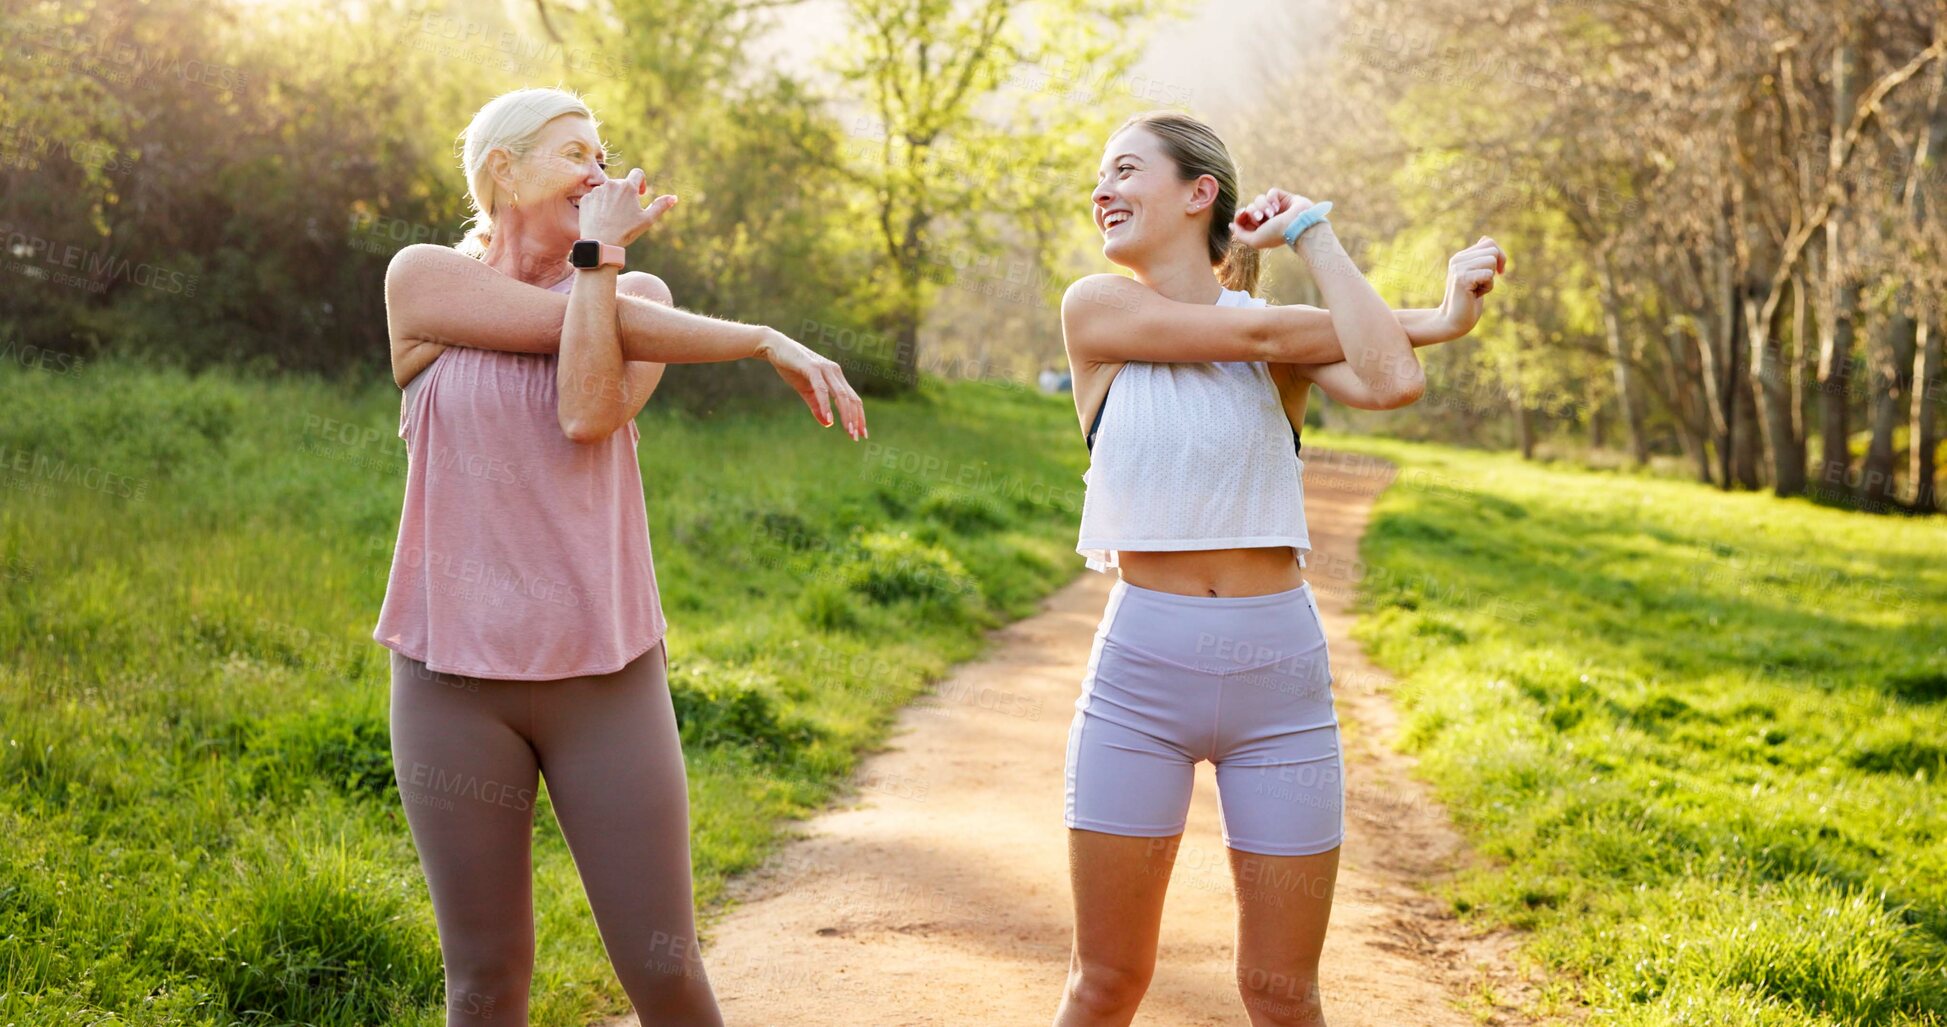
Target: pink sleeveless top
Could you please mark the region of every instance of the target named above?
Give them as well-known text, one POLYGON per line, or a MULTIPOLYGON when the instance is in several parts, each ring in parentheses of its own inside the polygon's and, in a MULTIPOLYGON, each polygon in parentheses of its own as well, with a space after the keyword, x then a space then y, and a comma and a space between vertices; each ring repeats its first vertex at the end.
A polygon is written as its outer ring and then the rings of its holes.
MULTIPOLYGON (((634 422, 593 444, 575 443, 559 427, 556 392, 557 356, 450 346, 403 389, 399 434, 408 447, 408 473, 399 533, 374 640, 439 672, 489 678, 535 680, 613 673, 653 647, 667 632, 654 575, 634 422)), ((552 290, 571 291, 572 276, 552 290)))

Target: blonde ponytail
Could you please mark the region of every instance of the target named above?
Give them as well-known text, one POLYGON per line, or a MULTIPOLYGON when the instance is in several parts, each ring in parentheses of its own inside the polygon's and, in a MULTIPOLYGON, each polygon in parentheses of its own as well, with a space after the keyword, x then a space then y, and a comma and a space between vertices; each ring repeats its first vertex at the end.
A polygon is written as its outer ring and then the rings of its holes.
POLYGON ((1239 240, 1232 240, 1217 268, 1217 273, 1220 283, 1224 288, 1254 294, 1259 279, 1261 263, 1261 253, 1256 248, 1239 240))

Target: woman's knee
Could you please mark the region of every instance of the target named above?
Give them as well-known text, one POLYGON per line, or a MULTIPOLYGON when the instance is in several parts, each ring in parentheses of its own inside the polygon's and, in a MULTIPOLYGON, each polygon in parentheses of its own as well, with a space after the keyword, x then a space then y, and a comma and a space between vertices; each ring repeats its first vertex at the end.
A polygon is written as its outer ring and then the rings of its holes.
POLYGON ((508 1011, 525 1009, 531 986, 535 960, 531 950, 524 952, 512 948, 500 950, 445 954, 448 1010, 487 1020, 499 1012, 504 1022, 508 1011))
POLYGON ((632 957, 615 959, 615 968, 633 1003, 640 1009, 654 1008, 677 1018, 668 1022, 692 1022, 682 1018, 702 1014, 715 1015, 716 1006, 702 953, 694 938, 658 931, 652 938, 647 952, 636 950, 632 957))
POLYGON ((1133 1010, 1141 1001, 1153 975, 1153 960, 1146 965, 1097 960, 1078 960, 1071 969, 1068 985, 1071 1000, 1092 1013, 1104 1015, 1133 1010))

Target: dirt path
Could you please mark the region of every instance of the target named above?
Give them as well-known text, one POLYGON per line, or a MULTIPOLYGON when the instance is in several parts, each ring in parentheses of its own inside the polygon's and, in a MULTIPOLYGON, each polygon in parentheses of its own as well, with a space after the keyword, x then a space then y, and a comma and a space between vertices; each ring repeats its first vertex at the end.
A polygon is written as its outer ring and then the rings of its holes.
MULTIPOLYGON (((1112 579, 1089 572, 1045 601, 1042 612, 997 631, 989 656, 957 668, 936 690, 904 711, 886 750, 863 762, 855 803, 818 816, 774 860, 731 885, 738 904, 705 929, 705 957, 728 1024, 734 1026, 1048 1025, 1067 970, 1071 926, 1063 812, 1063 757, 1073 704, 1112 579)), ((1358 546, 1373 496, 1392 479, 1389 464, 1320 451, 1307 454, 1307 509, 1314 552, 1306 569, 1327 626, 1348 759, 1348 831, 1322 973, 1327 1012, 1334 1026, 1511 1024, 1521 1021, 1481 999, 1484 981, 1504 1003, 1523 989, 1507 968, 1508 939, 1469 937, 1424 890, 1467 858, 1445 815, 1407 774, 1411 761, 1386 747, 1397 719, 1384 690, 1391 679, 1370 665, 1348 635, 1358 546)), ((1168 892, 1157 971, 1136 1023, 1176 1027, 1248 1024, 1231 976, 1235 904, 1218 826, 1213 768, 1199 763, 1190 819, 1168 892)), ((632 1016, 611 1027, 638 1027, 632 1016)))

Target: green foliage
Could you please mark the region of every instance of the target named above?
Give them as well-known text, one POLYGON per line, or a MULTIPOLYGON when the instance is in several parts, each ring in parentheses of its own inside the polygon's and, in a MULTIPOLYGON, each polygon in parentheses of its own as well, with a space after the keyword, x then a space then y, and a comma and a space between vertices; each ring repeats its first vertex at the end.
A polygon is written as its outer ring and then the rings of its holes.
POLYGON ((1010 518, 1000 501, 988 494, 955 486, 942 486, 929 491, 920 503, 919 510, 922 515, 935 518, 959 533, 970 534, 1005 526, 1010 518))
POLYGON ((1319 441, 1385 456, 1401 464, 1400 478, 1379 500, 1366 538, 1362 636, 1374 658, 1400 674, 1408 748, 1487 859, 1450 891, 1458 909, 1534 931, 1532 950, 1579 987, 1595 1022, 1625 1024, 1938 1024, 1947 1009, 1947 771, 1937 669, 1947 658, 1938 627, 1947 611, 1947 526, 1922 520, 1874 518, 1766 496, 1717 492, 1696 484, 1527 464, 1510 457, 1334 436, 1319 441))
POLYGON ((373 888, 382 869, 336 850, 289 852, 290 863, 274 864, 253 875, 228 898, 227 906, 186 943, 176 957, 221 994, 224 1011, 237 1018, 266 1017, 282 1022, 390 1023, 410 1007, 440 1000, 442 969, 436 948, 428 948, 424 922, 413 914, 410 890, 394 878, 388 887, 373 888))
POLYGON ((752 668, 722 665, 706 658, 671 665, 670 688, 676 715, 686 748, 734 746, 754 750, 772 759, 786 760, 820 736, 816 725, 795 716, 780 713, 778 701, 772 698, 777 689, 776 678, 752 668))
MULTIPOLYGON (((396 430, 399 391, 388 381, 360 387, 142 369, 105 359, 68 374, 0 367, 0 651, 0 969, 0 1023, 116 1022, 173 1027, 261 1020, 326 1024, 437 1024, 442 1001, 437 942, 421 872, 394 785, 387 732, 388 654, 370 638, 396 537, 405 466, 396 430)), ((1003 500, 1076 478, 1084 455, 1066 399, 929 380, 917 396, 872 407, 873 442, 855 443, 814 425, 795 395, 772 385, 769 408, 702 421, 657 402, 641 417, 643 477, 690 787, 696 891, 706 909, 721 899, 726 876, 756 864, 780 838, 780 824, 819 808, 886 729, 899 705, 981 646, 984 627, 1034 611, 1039 598, 1075 573, 1073 511, 1003 500), (980 523, 966 533, 917 508, 924 493, 949 486, 980 523), (966 466, 1008 468, 990 496, 947 475, 966 466), (886 453, 915 454, 926 474, 889 479, 886 453)), ((584 1024, 625 1007, 544 790, 536 806, 536 919, 541 963, 532 1013, 534 1024, 584 1024)))
POLYGON ((9 6, 7 35, 32 59, 8 65, 34 89, 62 96, 75 125, 31 117, 8 135, 35 158, 0 167, 14 215, 5 235, 28 251, 9 275, 10 309, 21 342, 90 355, 111 350, 155 361, 329 370, 382 367, 386 350, 381 282, 387 256, 408 241, 433 241, 456 216, 465 185, 448 169, 453 101, 407 0, 382 0, 351 18, 299 6, 279 7, 276 18, 237 19, 224 6, 178 1, 81 0, 80 4, 9 6), (74 166, 85 168, 91 188, 71 188, 74 166))
MULTIPOLYGON (((1067 188, 1100 139, 1076 142, 1077 129, 1122 111, 1121 98, 1075 110, 1059 88, 1025 89, 1007 79, 1024 63, 1113 75, 1137 56, 1126 29, 1138 6, 1060 3, 1038 12, 984 1, 979 15, 963 20, 933 0, 881 5, 902 36, 893 50, 866 45, 862 20, 847 70, 874 80, 926 81, 926 109, 885 130, 841 118, 857 98, 852 85, 750 66, 747 55, 776 24, 769 7, 704 0, 608 0, 584 7, 506 8, 470 2, 429 8, 415 0, 380 0, 351 11, 197 4, 184 0, 78 0, 78 4, 7 6, 0 20, 27 59, 0 68, 0 93, 11 98, 0 146, 0 179, 13 212, 0 237, 30 254, 0 280, 8 295, 0 342, 95 358, 110 353, 156 363, 374 376, 387 364, 383 277, 390 255, 410 243, 454 244, 470 211, 453 140, 487 99, 520 86, 561 85, 587 98, 625 173, 634 166, 683 203, 635 248, 631 264, 658 273, 684 308, 773 326, 842 361, 862 395, 899 395, 916 384, 896 350, 914 338, 933 290, 919 275, 932 256, 956 247, 1016 251, 1045 272, 1086 227, 1067 188), (883 158, 877 139, 910 139, 923 132, 918 153, 883 158), (933 69, 923 74, 912 47, 929 48, 933 69)), ((776 375, 758 363, 683 367, 662 385, 664 398, 699 413, 752 403, 774 386, 776 375)))
POLYGON ((821 579, 808 584, 799 600, 799 611, 806 623, 825 631, 842 631, 860 626, 863 620, 855 594, 841 583, 828 579, 821 579))
POLYGON ((930 611, 957 612, 969 599, 976 598, 977 586, 964 567, 948 550, 917 541, 905 533, 872 532, 860 538, 860 555, 841 570, 846 586, 881 605, 911 600, 930 611))
POLYGON ((398 802, 387 723, 382 717, 329 706, 298 715, 277 716, 258 723, 257 736, 248 742, 242 765, 256 793, 289 799, 293 792, 313 782, 338 789, 348 795, 382 801, 398 802))

